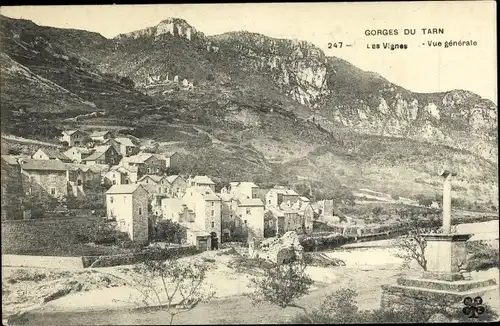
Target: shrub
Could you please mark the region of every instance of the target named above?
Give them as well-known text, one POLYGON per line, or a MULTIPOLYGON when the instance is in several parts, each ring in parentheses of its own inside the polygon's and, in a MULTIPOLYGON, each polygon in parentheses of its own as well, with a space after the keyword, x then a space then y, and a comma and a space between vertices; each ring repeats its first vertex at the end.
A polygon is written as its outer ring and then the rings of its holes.
POLYGON ((130 241, 128 234, 120 231, 116 229, 116 223, 102 218, 98 218, 93 220, 85 227, 80 230, 77 234, 77 238, 78 242, 92 242, 96 244, 120 244, 126 241, 130 241))
MULTIPOLYGON (((352 324, 371 323, 375 324, 390 323, 427 323, 432 316, 436 314, 442 314, 448 318, 460 321, 471 321, 467 316, 463 314, 461 308, 451 315, 442 309, 425 306, 417 304, 410 306, 406 306, 405 309, 382 308, 371 310, 364 310, 360 311, 356 304, 355 300, 357 296, 357 292, 348 288, 343 288, 327 296, 323 303, 309 315, 300 315, 295 317, 292 321, 299 324, 307 324, 311 323, 320 324, 352 324)), ((480 321, 490 321, 495 320, 499 317, 489 306, 484 305, 487 313, 481 316, 480 321)))
POLYGON ((470 256, 468 257, 467 262, 467 271, 474 271, 485 270, 496 267, 499 268, 499 255, 498 250, 488 246, 481 242, 473 242, 468 244, 467 249, 470 256))

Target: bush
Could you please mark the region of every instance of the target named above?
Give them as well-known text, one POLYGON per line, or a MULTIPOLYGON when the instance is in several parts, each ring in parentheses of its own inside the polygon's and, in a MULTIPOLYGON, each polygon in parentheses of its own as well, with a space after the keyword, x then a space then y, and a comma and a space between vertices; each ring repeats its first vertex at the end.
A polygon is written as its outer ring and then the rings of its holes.
MULTIPOLYGON (((393 308, 382 308, 371 310, 364 310, 360 311, 356 304, 357 291, 347 288, 337 290, 332 294, 328 295, 322 304, 308 316, 304 315, 300 315, 292 319, 293 323, 302 324, 307 324, 311 323, 320 324, 352 324, 371 323, 375 324, 390 323, 427 323, 432 316, 436 314, 442 314, 451 319, 462 321, 471 321, 467 316, 463 314, 460 308, 452 315, 438 308, 432 308, 420 305, 407 306, 405 309, 397 310, 393 308)), ((481 321, 487 320, 488 321, 496 320, 497 314, 485 305, 486 313, 481 317, 481 321)))
POLYGON ((96 244, 121 244, 126 241, 130 241, 128 234, 120 231, 116 229, 116 223, 102 218, 98 218, 93 220, 84 228, 80 230, 77 234, 77 241, 82 243, 87 242, 92 242, 96 244))
POLYGON ((486 244, 479 242, 473 242, 471 243, 467 243, 468 245, 467 249, 470 256, 468 257, 467 262, 467 271, 473 271, 486 270, 492 268, 499 268, 499 255, 498 250, 488 246, 486 244))

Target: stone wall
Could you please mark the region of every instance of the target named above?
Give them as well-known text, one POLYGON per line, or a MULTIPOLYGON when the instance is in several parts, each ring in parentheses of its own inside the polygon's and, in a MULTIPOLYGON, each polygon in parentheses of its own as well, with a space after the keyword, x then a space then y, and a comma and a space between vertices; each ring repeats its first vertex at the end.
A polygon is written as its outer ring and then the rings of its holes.
POLYGON ((29 255, 38 252, 41 248, 48 247, 57 242, 58 246, 77 242, 77 232, 90 223, 95 217, 84 216, 86 217, 74 217, 52 218, 25 220, 10 220, 1 222, 1 234, 2 238, 1 243, 2 254, 12 254, 29 255))

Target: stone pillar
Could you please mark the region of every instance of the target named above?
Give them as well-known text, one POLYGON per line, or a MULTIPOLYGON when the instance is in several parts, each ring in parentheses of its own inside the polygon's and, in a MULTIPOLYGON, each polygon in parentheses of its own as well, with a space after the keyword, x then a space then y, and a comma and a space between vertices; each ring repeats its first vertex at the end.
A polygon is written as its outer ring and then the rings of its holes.
POLYGON ((448 235, 451 231, 451 181, 452 175, 453 174, 449 173, 441 176, 444 176, 445 178, 443 186, 443 201, 442 205, 443 223, 442 227, 443 229, 443 233, 448 235))

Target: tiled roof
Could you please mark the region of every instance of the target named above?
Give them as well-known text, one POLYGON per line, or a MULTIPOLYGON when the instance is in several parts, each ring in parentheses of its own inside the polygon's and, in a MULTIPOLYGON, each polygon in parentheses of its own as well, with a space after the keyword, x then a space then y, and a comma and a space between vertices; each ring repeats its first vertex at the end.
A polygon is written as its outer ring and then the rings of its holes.
POLYGON ((170 183, 172 183, 178 178, 184 179, 181 176, 177 175, 169 175, 171 176, 167 176, 165 179, 170 183))
POLYGON ((129 194, 134 193, 139 187, 143 187, 139 184, 124 184, 120 185, 114 185, 109 189, 106 192, 106 194, 129 194))
POLYGON ((124 158, 126 162, 133 163, 143 163, 154 155, 150 153, 141 153, 143 154, 139 154, 127 157, 124 158))
POLYGON ((84 161, 94 161, 98 159, 106 153, 104 152, 96 151, 90 155, 89 156, 82 159, 84 161))
POLYGON ((139 182, 147 178, 149 178, 155 182, 157 183, 161 181, 164 177, 159 175, 145 175, 139 179, 138 182, 139 182))
POLYGON ((14 157, 10 155, 1 155, 1 158, 5 160, 8 164, 13 165, 17 165, 18 163, 17 159, 14 157))
POLYGON ((134 143, 128 138, 124 137, 117 137, 119 138, 114 138, 115 141, 121 144, 126 146, 130 146, 135 147, 134 143))
POLYGON ((271 213, 277 217, 284 217, 284 212, 277 208, 273 206, 268 206, 267 208, 271 213))
POLYGON ((65 130, 62 132, 68 135, 71 135, 77 132, 79 130, 65 130))
POLYGON ((250 187, 260 187, 258 186, 253 182, 230 182, 231 187, 236 187, 244 185, 250 187))
POLYGON ((293 190, 292 189, 280 188, 273 188, 269 191, 274 191, 279 194, 288 195, 299 196, 299 194, 293 190))
POLYGON ((215 184, 208 176, 204 175, 202 176, 195 176, 193 179, 194 182, 198 184, 215 184))
POLYGON ((239 199, 238 202, 239 206, 264 206, 263 202, 259 199, 258 198, 256 199, 239 199))
POLYGON ((23 170, 34 170, 57 171, 65 171, 68 169, 67 168, 66 164, 60 161, 56 160, 44 160, 26 159, 25 162, 21 166, 23 170))
POLYGON ((220 201, 221 199, 217 195, 210 187, 206 186, 195 186, 188 188, 190 191, 194 191, 201 194, 205 200, 212 201, 220 201))
POLYGON ((82 159, 82 160, 87 161, 92 161, 96 160, 106 153, 112 146, 110 145, 106 145, 102 146, 97 146, 93 149, 95 150, 92 154, 87 157, 82 159))
POLYGON ((305 202, 310 202, 310 199, 306 198, 308 197, 302 196, 301 195, 300 200, 301 200, 305 202))
POLYGON ((48 148, 42 148, 38 149, 40 150, 44 153, 51 159, 58 159, 62 161, 71 161, 71 159, 64 154, 60 152, 56 149, 50 148, 46 147, 48 148))
POLYGON ((73 149, 76 149, 79 153, 84 154, 90 154, 95 150, 93 149, 82 147, 75 147, 77 146, 70 148, 67 152, 73 149))

